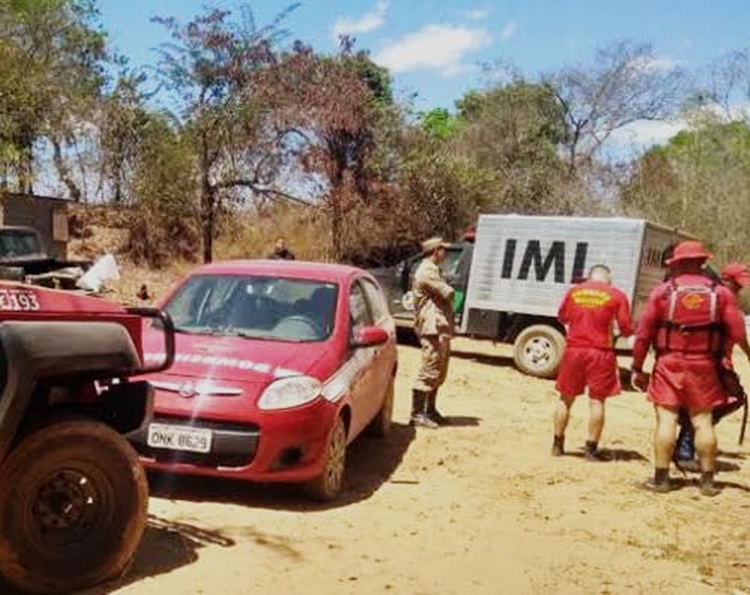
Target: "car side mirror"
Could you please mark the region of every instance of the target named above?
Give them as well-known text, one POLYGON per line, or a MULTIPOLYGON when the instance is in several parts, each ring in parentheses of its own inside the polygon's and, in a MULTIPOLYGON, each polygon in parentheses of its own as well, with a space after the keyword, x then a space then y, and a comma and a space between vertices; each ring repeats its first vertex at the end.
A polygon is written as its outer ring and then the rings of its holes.
POLYGON ((386 343, 390 338, 389 333, 383 328, 375 326, 367 326, 358 330, 355 335, 352 342, 352 346, 356 348, 375 347, 386 343))

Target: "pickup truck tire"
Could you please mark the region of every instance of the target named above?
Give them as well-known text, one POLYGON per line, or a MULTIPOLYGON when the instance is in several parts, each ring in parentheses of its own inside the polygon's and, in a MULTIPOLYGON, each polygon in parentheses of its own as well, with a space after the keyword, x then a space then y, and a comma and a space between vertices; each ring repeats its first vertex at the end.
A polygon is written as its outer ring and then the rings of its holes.
POLYGON ((71 420, 52 423, 33 432, 17 444, 0 466, 0 574, 13 586, 25 592, 45 594, 67 593, 92 586, 123 575, 132 559, 143 534, 147 515, 148 491, 146 476, 135 452, 122 436, 104 424, 90 420, 71 420))
POLYGON ((559 330, 549 325, 540 324, 530 326, 521 331, 516 338, 513 348, 513 354, 514 362, 519 369, 526 374, 540 378, 552 378, 556 376, 561 361, 566 339, 559 330))

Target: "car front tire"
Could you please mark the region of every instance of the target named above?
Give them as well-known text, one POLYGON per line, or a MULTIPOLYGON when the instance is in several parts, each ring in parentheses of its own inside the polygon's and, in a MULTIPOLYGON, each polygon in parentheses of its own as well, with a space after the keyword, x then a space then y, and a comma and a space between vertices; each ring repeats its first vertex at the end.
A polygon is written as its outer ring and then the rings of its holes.
POLYGON ((345 465, 346 465, 347 435, 346 425, 343 418, 338 416, 328 438, 325 451, 325 459, 323 471, 319 476, 308 482, 305 486, 306 493, 311 499, 322 502, 327 502, 336 499, 343 489, 345 465))

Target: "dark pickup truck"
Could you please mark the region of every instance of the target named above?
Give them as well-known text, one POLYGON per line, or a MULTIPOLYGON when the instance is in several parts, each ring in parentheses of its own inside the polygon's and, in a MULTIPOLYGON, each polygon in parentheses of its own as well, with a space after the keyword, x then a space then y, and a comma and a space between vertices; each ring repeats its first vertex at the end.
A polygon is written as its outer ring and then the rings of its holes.
MULTIPOLYGON (((78 276, 92 265, 87 261, 64 261, 53 258, 46 253, 40 235, 35 229, 28 227, 7 227, 0 227, 0 279, 20 281, 25 281, 29 278, 40 278, 51 273, 65 269, 78 269, 78 276)), ((76 278, 76 271, 71 270, 68 275, 61 275, 60 278, 76 278)))

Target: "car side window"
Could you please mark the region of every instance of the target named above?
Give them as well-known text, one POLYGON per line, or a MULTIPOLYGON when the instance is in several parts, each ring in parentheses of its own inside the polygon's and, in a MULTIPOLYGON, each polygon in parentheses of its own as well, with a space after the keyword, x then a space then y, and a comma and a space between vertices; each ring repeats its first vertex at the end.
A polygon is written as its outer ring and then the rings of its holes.
POLYGON ((358 282, 352 285, 349 296, 350 323, 351 327, 350 331, 352 337, 362 328, 373 324, 373 322, 368 306, 364 291, 358 282))
POLYGON ((368 302, 369 304, 372 317, 375 323, 381 323, 387 319, 389 315, 388 307, 381 290, 375 283, 367 279, 363 279, 361 282, 368 302))

